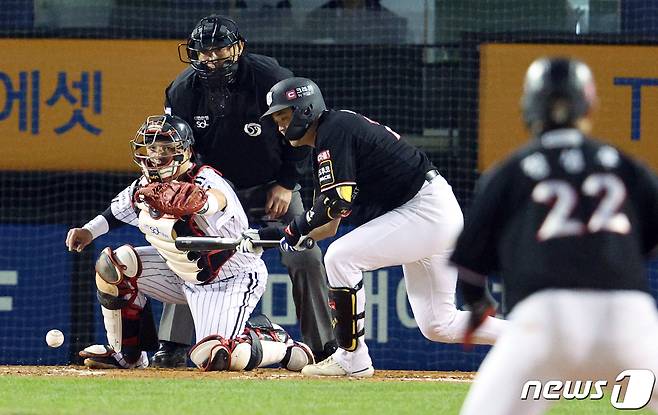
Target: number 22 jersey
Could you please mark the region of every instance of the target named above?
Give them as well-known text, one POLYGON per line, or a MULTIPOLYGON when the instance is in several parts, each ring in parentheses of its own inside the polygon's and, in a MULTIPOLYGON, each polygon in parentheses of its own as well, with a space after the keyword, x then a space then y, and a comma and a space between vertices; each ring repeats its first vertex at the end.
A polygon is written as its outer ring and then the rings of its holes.
POLYGON ((573 128, 549 131, 533 140, 480 179, 474 203, 466 217, 465 227, 452 258, 455 263, 484 275, 501 274, 504 283, 506 309, 511 310, 516 303, 535 292, 548 288, 627 290, 648 291, 646 272, 646 257, 658 242, 658 180, 652 172, 611 146, 586 137, 573 128))

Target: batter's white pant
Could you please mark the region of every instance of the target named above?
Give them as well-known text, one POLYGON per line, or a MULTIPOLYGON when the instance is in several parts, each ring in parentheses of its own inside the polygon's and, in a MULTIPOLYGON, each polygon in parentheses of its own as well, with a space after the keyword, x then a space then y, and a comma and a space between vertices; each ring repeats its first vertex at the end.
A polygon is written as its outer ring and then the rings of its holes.
MULTIPOLYGON (((543 384, 548 380, 575 381, 606 380, 608 386, 614 385, 615 377, 624 369, 649 369, 658 375, 658 314, 654 299, 648 294, 636 291, 546 290, 532 295, 518 304, 509 315, 510 324, 484 360, 461 410, 461 415, 530 415, 544 413, 555 401, 542 399, 532 400, 532 389, 528 400, 520 400, 524 383, 529 380, 539 380, 543 384)), ((655 387, 654 394, 649 405, 655 412, 658 406, 655 387)), ((610 401, 609 391, 604 399, 610 401)))
POLYGON ((260 260, 252 270, 245 270, 240 274, 204 285, 197 285, 184 281, 168 268, 164 260, 153 246, 135 247, 142 263, 142 272, 137 282, 138 294, 136 304, 143 306, 146 301, 145 295, 166 303, 179 304, 188 304, 191 310, 195 328, 197 342, 207 336, 216 334, 229 339, 241 334, 250 315, 265 291, 268 273, 265 264, 260 260))
MULTIPOLYGON (((448 262, 457 238, 463 226, 463 215, 451 187, 442 176, 438 176, 430 183, 426 182, 416 195, 405 204, 364 224, 333 242, 329 247, 325 256, 325 263, 329 285, 333 287, 355 287, 362 279, 362 272, 402 264, 408 298, 416 321, 423 335, 432 341, 453 343, 462 341, 467 326, 470 312, 456 310, 455 297, 457 269, 448 262)), ((333 356, 349 371, 360 370, 372 363, 362 335, 356 351, 351 353, 341 349, 333 356)), ((501 320, 489 318, 475 334, 475 343, 492 344, 506 323, 501 320)), ((365 310, 365 291, 360 289, 357 294, 357 314, 365 310)), ((362 318, 358 324, 358 330, 362 329, 364 323, 362 318)))

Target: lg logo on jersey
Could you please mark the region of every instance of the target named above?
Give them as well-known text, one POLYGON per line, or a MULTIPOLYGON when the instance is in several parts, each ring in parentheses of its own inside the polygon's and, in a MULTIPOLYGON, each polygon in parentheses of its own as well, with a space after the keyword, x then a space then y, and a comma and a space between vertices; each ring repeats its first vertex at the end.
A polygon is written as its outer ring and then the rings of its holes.
MULTIPOLYGON (((541 397, 547 400, 559 400, 562 396, 567 400, 582 400, 586 399, 599 400, 604 397, 603 388, 607 386, 607 381, 603 380, 593 381, 569 381, 551 380, 544 383, 538 380, 529 380, 523 386, 520 397, 522 401, 529 399, 531 389, 533 389, 531 399, 537 400, 541 397)), ((650 400, 655 385, 655 376, 653 371, 642 369, 636 370, 624 370, 617 376, 613 385, 610 400, 612 406, 617 409, 630 410, 643 408, 650 400)))
POLYGON ((254 137, 255 137, 261 134, 261 125, 257 123, 246 123, 244 127, 244 132, 248 135, 254 137))

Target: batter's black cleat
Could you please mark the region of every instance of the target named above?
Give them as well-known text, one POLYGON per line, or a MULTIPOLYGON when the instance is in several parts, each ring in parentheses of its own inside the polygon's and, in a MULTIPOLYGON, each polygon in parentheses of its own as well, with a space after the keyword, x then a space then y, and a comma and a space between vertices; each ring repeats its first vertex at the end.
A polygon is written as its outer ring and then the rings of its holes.
POLYGON ((189 346, 183 344, 167 341, 161 341, 158 351, 151 357, 151 367, 160 368, 183 368, 187 367, 187 350, 189 346))

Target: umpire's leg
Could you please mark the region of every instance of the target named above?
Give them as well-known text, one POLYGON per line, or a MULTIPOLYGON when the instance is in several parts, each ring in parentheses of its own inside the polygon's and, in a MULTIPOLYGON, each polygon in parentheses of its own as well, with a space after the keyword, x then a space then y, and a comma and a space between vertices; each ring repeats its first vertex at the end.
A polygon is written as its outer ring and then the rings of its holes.
POLYGON ((164 303, 159 327, 158 336, 160 343, 160 348, 152 358, 151 365, 157 367, 178 367, 186 365, 186 355, 188 346, 192 343, 194 336, 194 324, 191 312, 187 304, 170 304, 164 303))
MULTIPOLYGON (((326 273, 323 263, 321 250, 316 245, 313 249, 295 253, 282 253, 282 262, 287 268, 292 281, 293 293, 293 299, 295 304, 297 317, 300 322, 300 327, 303 341, 311 348, 316 358, 322 360, 332 354, 336 347, 331 324, 331 316, 328 304, 328 291, 326 273)), ((294 217, 304 213, 304 209, 299 191, 295 190, 292 195, 291 201, 288 210, 282 219, 285 224, 289 223, 294 217)))
POLYGON ((194 337, 194 324, 191 312, 187 304, 170 304, 164 303, 159 327, 158 336, 161 341, 169 341, 186 345, 190 345, 194 337))

